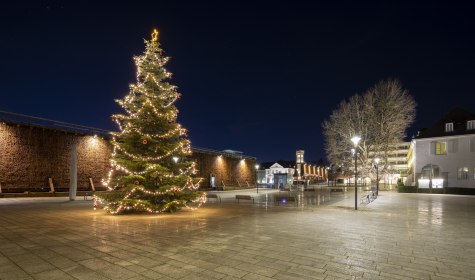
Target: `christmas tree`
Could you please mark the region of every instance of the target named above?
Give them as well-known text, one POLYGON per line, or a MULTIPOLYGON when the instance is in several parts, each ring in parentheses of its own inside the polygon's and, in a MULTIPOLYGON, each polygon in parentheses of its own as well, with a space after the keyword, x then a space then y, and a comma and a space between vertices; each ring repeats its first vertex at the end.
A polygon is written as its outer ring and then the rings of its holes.
POLYGON ((111 191, 99 194, 95 198, 94 208, 101 204, 108 213, 119 214, 135 212, 147 212, 158 213, 166 211, 172 212, 191 205, 200 204, 205 201, 205 194, 197 191, 199 184, 199 179, 191 176, 196 173, 195 163, 186 158, 191 154, 191 142, 186 138, 187 132, 177 121, 178 110, 174 104, 180 96, 175 86, 166 81, 172 76, 164 67, 169 58, 164 56, 158 40, 158 31, 154 30, 151 41, 145 40, 146 49, 143 55, 134 58, 137 69, 137 82, 131 85, 129 94, 116 102, 125 110, 126 114, 117 114, 112 116, 113 120, 119 125, 120 132, 113 133, 113 151, 111 159, 112 167, 107 179, 102 181, 111 191))

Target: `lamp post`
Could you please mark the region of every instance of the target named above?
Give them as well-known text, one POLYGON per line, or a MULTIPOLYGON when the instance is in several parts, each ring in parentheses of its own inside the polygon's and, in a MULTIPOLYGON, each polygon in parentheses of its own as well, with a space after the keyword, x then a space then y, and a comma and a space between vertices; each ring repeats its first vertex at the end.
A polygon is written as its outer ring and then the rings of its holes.
POLYGON ((258 165, 260 164, 256 164, 255 166, 256 172, 256 193, 258 193, 258 170, 260 166, 258 165))
POLYGON ((380 195, 379 194, 379 174, 378 165, 380 160, 379 158, 375 158, 374 160, 376 164, 376 166, 375 164, 377 174, 376 183, 376 196, 380 195))
POLYGON ((326 167, 327 171, 327 179, 328 187, 330 187, 330 175, 329 177, 330 173, 330 167, 326 167))
POLYGON ((355 148, 354 148, 355 166, 355 210, 357 210, 357 148, 358 144, 361 139, 359 136, 353 136, 351 139, 351 140, 353 143, 355 148))

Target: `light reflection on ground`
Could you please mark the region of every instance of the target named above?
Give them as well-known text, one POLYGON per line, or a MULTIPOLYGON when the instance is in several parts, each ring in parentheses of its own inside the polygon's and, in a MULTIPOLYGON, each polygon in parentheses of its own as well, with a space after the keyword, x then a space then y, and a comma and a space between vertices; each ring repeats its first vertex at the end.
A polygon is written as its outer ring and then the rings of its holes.
POLYGON ((277 205, 272 197, 286 194, 271 190, 243 191, 256 198, 256 204, 246 200, 237 205, 233 193, 219 193, 223 203, 213 201, 195 211, 185 210, 174 214, 110 216, 103 211, 92 211, 92 200, 69 202, 66 198, 0 199, 0 279, 211 279, 313 279, 362 277, 384 279, 437 279, 450 278, 475 279, 475 234, 475 197, 446 195, 381 193, 380 197, 366 205, 359 205, 359 211, 353 210, 354 196, 352 191, 336 193, 323 189, 316 191, 285 193, 298 197, 297 202, 277 205))

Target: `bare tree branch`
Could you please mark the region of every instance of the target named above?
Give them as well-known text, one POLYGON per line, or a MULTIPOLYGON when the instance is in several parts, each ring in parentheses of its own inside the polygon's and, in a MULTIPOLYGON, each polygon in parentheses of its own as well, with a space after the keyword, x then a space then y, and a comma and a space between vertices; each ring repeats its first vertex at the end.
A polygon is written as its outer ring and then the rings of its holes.
MULTIPOLYGON (((359 135, 361 139, 358 149, 358 162, 364 177, 374 178, 373 158, 377 157, 381 158, 383 163, 387 163, 389 151, 404 139, 406 130, 414 121, 416 104, 413 98, 397 79, 388 79, 379 82, 362 95, 355 94, 347 100, 343 100, 337 109, 332 112, 329 119, 322 123, 325 140, 325 150, 330 163, 342 166, 342 170, 347 171, 352 168, 352 157, 350 152, 353 147, 350 139, 355 135, 359 135)), ((383 173, 387 171, 387 164, 380 169, 383 173)))

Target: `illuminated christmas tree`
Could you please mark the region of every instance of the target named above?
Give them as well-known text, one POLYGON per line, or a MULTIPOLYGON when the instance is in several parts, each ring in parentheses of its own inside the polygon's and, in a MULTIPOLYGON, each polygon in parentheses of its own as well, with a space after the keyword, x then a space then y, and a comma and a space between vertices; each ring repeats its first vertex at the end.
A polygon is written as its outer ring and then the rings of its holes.
POLYGON ((146 49, 143 55, 134 58, 137 69, 137 83, 130 85, 130 93, 122 99, 115 101, 125 110, 126 114, 118 114, 111 116, 118 125, 121 131, 113 134, 113 151, 111 159, 112 168, 107 178, 103 182, 111 191, 99 194, 95 197, 96 202, 93 206, 103 205, 105 210, 110 213, 117 214, 136 212, 147 212, 158 213, 166 211, 172 212, 191 205, 198 205, 205 201, 205 194, 197 191, 200 180, 191 176, 196 173, 195 163, 186 158, 191 154, 190 142, 186 137, 186 130, 177 123, 177 117, 178 111, 174 104, 180 96, 176 87, 166 81, 172 76, 164 67, 169 58, 164 56, 158 40, 158 31, 154 30, 151 41, 145 41, 146 49))

